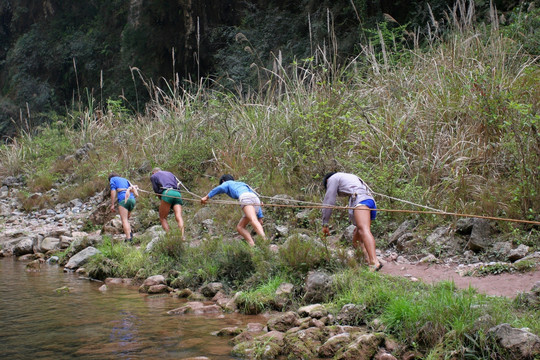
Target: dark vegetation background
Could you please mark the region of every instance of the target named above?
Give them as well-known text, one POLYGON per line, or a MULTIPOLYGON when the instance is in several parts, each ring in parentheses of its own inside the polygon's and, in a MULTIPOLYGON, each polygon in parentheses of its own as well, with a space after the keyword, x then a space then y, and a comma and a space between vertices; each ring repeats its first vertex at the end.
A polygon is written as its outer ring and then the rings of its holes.
MULTIPOLYGON (((136 71, 140 71, 146 78, 159 85, 173 79, 179 82, 186 80, 195 82, 203 76, 224 86, 241 84, 245 92, 258 86, 251 64, 269 68, 277 57, 284 64, 310 57, 315 48, 334 46, 335 63, 342 63, 358 52, 359 41, 372 38, 377 43, 377 23, 387 30, 397 29, 426 33, 431 18, 444 19, 444 13, 453 5, 453 1, 374 1, 368 0, 304 1, 248 1, 226 0, 188 1, 108 0, 73 1, 59 0, 0 0, 0 136, 5 139, 22 130, 29 132, 41 123, 54 121, 57 116, 73 110, 75 104, 95 99, 101 103, 95 108, 104 108, 108 101, 123 101, 125 108, 141 112, 148 96, 136 71), (328 36, 330 28, 334 38, 328 36), (245 36, 239 39, 239 32, 245 36)), ((520 1, 493 1, 501 15, 518 5, 520 1)), ((489 7, 489 1, 476 0, 477 16, 484 17, 489 7)), ((398 46, 413 46, 406 38, 400 38, 398 46)))

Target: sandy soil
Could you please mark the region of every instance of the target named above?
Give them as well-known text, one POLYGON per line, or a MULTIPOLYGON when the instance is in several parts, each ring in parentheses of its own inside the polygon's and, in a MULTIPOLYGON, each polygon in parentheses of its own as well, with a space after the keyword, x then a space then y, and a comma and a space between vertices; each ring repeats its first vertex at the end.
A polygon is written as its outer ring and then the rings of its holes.
POLYGON ((513 298, 521 292, 528 292, 537 281, 540 281, 540 269, 538 268, 533 272, 514 274, 506 273, 481 277, 460 276, 456 271, 456 266, 449 266, 433 264, 398 264, 394 262, 386 262, 380 272, 397 276, 404 276, 410 278, 416 278, 430 284, 439 282, 445 280, 453 280, 457 287, 462 288, 474 287, 480 292, 490 295, 503 296, 513 298))

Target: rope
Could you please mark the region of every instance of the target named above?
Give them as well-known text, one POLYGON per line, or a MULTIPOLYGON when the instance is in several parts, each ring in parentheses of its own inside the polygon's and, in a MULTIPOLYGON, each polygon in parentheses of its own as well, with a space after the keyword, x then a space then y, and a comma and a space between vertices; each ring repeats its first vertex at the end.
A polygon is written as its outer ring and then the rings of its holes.
MULTIPOLYGON (((460 217, 477 218, 491 220, 512 222, 529 224, 540 225, 540 221, 536 221, 497 217, 478 215, 447 212, 436 209, 432 211, 409 210, 403 209, 391 209, 377 208, 376 211, 385 212, 403 213, 422 214, 429 214, 460 217)), ((299 205, 277 204, 273 204, 261 203, 260 206, 265 207, 299 208, 325 209, 346 210, 359 210, 370 211, 373 209, 365 208, 356 208, 345 206, 320 205, 319 203, 311 203, 311 205, 299 205)), ((209 203, 229 205, 238 205, 238 202, 235 202, 227 200, 209 200, 209 203)), ((200 201, 201 197, 190 192, 190 194, 195 196, 198 199, 189 198, 185 198, 170 196, 172 198, 180 198, 184 200, 196 202, 200 201)), ((163 196, 162 194, 158 194, 141 189, 139 191, 159 196, 163 196)), ((298 202, 303 202, 299 200, 289 199, 273 199, 278 200, 298 202)))

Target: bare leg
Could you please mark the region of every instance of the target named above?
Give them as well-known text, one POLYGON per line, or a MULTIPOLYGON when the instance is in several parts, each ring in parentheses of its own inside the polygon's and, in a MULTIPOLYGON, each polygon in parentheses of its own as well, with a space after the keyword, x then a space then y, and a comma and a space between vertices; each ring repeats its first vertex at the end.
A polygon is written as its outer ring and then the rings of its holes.
POLYGON ((175 216, 176 221, 181 232, 182 239, 184 239, 184 224, 182 214, 182 206, 178 204, 177 204, 173 206, 173 209, 175 216))
POLYGON ((263 227, 262 226, 262 219, 258 219, 256 214, 255 207, 251 205, 247 205, 242 207, 242 209, 245 215, 245 216, 249 221, 255 230, 258 235, 264 238, 266 238, 263 227))
POLYGON ((355 236, 357 242, 361 240, 363 248, 367 253, 367 256, 369 260, 369 264, 378 267, 380 264, 376 256, 375 240, 372 234, 370 229, 371 223, 370 211, 360 209, 370 209, 366 206, 358 206, 354 211, 354 216, 356 224, 356 228, 353 237, 353 245, 355 241, 355 236))
POLYGON ((353 234, 353 237, 352 242, 353 246, 357 251, 360 249, 367 264, 371 263, 370 262, 366 248, 362 239, 358 231, 358 228, 355 227, 353 234))
POLYGON ((160 222, 165 232, 169 232, 170 229, 167 221, 167 217, 169 213, 171 205, 164 201, 162 199, 160 205, 159 210, 159 214, 160 222))
POLYGON ((246 228, 246 227, 249 223, 249 219, 246 217, 242 217, 236 227, 236 228, 238 232, 246 241, 251 247, 255 246, 255 244, 252 238, 250 233, 246 228))
POLYGON ((127 240, 129 240, 131 236, 131 228, 129 222, 129 211, 125 208, 121 206, 118 206, 118 210, 121 220, 123 228, 123 230, 127 240))

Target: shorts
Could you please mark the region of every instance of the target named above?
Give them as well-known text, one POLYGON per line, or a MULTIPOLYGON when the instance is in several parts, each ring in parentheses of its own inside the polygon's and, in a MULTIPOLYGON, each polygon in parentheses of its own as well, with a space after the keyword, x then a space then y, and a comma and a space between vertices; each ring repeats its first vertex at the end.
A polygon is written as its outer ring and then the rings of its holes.
POLYGON ((162 200, 172 205, 172 206, 179 205, 183 205, 183 201, 181 198, 181 194, 178 190, 172 189, 168 189, 164 191, 163 190, 161 197, 162 200))
POLYGON ((136 203, 135 199, 130 197, 126 201, 125 199, 121 201, 118 202, 119 206, 121 206, 125 208, 130 212, 134 209, 136 203))
MULTIPOLYGON (((367 206, 368 208, 372 209, 370 212, 370 217, 373 221, 376 217, 377 213, 376 209, 377 209, 375 202, 373 199, 365 199, 361 201, 356 201, 356 197, 352 196, 349 202, 349 207, 354 208, 361 205, 367 206)), ((354 209, 349 209, 349 218, 352 224, 356 226, 356 222, 354 216, 354 209)))
POLYGON ((249 192, 245 192, 239 196, 239 200, 242 208, 247 205, 253 205, 255 209, 257 216, 260 220, 263 216, 262 210, 260 204, 260 200, 257 196, 256 194, 249 192))

